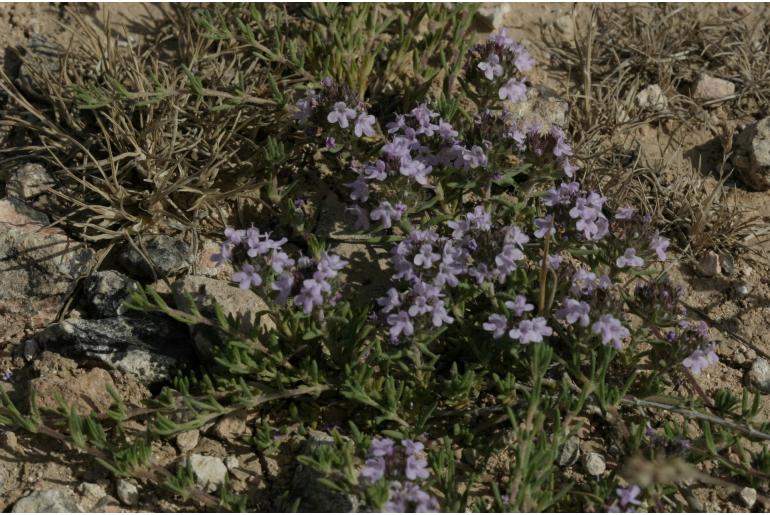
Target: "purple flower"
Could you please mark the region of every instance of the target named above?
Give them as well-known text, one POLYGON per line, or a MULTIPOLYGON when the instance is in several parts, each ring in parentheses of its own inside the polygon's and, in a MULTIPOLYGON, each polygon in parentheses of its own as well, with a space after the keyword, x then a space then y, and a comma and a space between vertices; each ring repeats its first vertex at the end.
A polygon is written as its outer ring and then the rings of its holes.
POLYGON ((637 499, 641 492, 640 487, 636 485, 632 485, 628 488, 618 488, 616 491, 620 505, 623 507, 627 507, 629 505, 639 505, 642 503, 637 499))
POLYGON ((510 330, 509 335, 512 339, 518 340, 522 344, 526 344, 534 342, 542 342, 545 336, 550 336, 554 331, 548 326, 545 318, 541 317, 537 317, 531 320, 523 320, 519 323, 518 327, 510 330))
POLYGON ((522 249, 524 245, 530 241, 530 239, 519 227, 515 225, 511 225, 508 229, 505 237, 506 241, 512 242, 522 249))
POLYGON ((524 258, 524 254, 512 244, 505 244, 501 253, 495 257, 495 263, 497 266, 497 271, 501 276, 501 280, 513 271, 517 269, 516 261, 522 260, 524 258))
POLYGON ((242 230, 238 230, 231 228, 226 228, 224 232, 227 239, 227 242, 233 245, 240 245, 245 239, 246 235, 246 231, 242 230))
POLYGON ((558 269, 561 265, 564 259, 563 256, 556 254, 558 255, 549 254, 547 258, 548 262, 548 266, 552 269, 558 269))
POLYGON ((271 266, 273 270, 277 273, 282 273, 286 269, 294 265, 295 261, 288 256, 285 252, 278 250, 274 250, 271 259, 271 266))
POLYGON ((507 329, 507 319, 504 315, 500 314, 490 314, 487 322, 483 323, 482 327, 485 330, 493 333, 492 336, 494 339, 498 339, 502 337, 505 333, 507 329))
POLYGON ((332 111, 327 114, 327 121, 333 124, 337 122, 342 129, 349 127, 349 120, 356 119, 356 110, 347 107, 346 103, 341 101, 335 103, 332 111))
POLYGON ((406 119, 404 114, 397 114, 394 122, 389 122, 386 126, 388 133, 392 134, 404 129, 407 127, 406 123, 406 119))
POLYGON ((506 83, 506 84, 499 88, 498 93, 500 99, 503 100, 507 99, 513 102, 519 102, 526 101, 527 97, 527 89, 525 83, 512 77, 506 83))
POLYGON ((385 161, 378 160, 373 163, 365 166, 363 172, 363 176, 368 180, 372 180, 383 181, 387 178, 386 167, 385 161))
POLYGON ((637 208, 625 206, 627 207, 622 207, 617 210, 614 218, 618 220, 626 220, 631 219, 637 210, 637 208))
POLYGON ((402 310, 397 313, 388 315, 387 322, 390 326, 390 335, 392 339, 398 339, 400 335, 410 336, 414 334, 414 327, 408 313, 402 310))
POLYGON ((391 287, 387 292, 386 296, 382 297, 377 300, 378 304, 381 306, 384 313, 388 313, 394 309, 401 306, 400 296, 396 289, 391 287))
POLYGON ((480 146, 474 145, 470 151, 463 149, 463 157, 464 166, 468 169, 474 169, 478 167, 486 167, 488 163, 487 157, 483 150, 480 146))
POLYGON ((287 273, 282 273, 275 279, 271 285, 271 289, 278 291, 279 293, 275 303, 282 304, 286 303, 291 293, 291 291, 294 281, 291 275, 287 273))
POLYGON ((297 101, 296 106, 300 110, 294 114, 294 118, 300 122, 305 122, 312 116, 314 108, 317 105, 318 99, 317 95, 314 90, 307 90, 304 98, 297 101))
POLYGON ((536 229, 534 232, 534 236, 539 239, 544 238, 546 234, 555 235, 555 229, 553 226, 553 215, 548 215, 542 218, 534 218, 534 224, 536 229))
POLYGON ((326 281, 319 281, 314 278, 304 280, 300 293, 295 297, 294 302, 296 306, 302 306, 303 312, 306 314, 310 314, 316 306, 321 306, 323 303, 323 293, 331 293, 331 287, 326 281))
POLYGON ((561 162, 563 172, 568 178, 573 178, 576 172, 580 170, 580 167, 576 165, 571 163, 568 158, 565 157, 561 162))
POLYGON ((240 272, 237 272, 232 275, 232 280, 239 283, 239 287, 242 289, 248 289, 252 286, 257 287, 262 284, 262 278, 255 270, 254 266, 248 264, 244 264, 240 272))
POLYGON ((350 183, 346 183, 345 185, 351 188, 350 198, 355 202, 366 202, 369 197, 369 190, 367 182, 363 176, 359 176, 356 180, 350 183))
POLYGON ((573 275, 570 291, 573 295, 591 295, 596 287, 597 278, 595 274, 592 272, 582 268, 578 268, 573 275))
POLYGON ((517 45, 517 55, 514 63, 520 72, 525 73, 529 71, 533 68, 535 64, 535 60, 531 56, 527 50, 521 45, 517 45))
POLYGON ((354 134, 358 137, 364 135, 368 137, 373 137, 375 133, 373 126, 376 120, 373 115, 369 115, 365 113, 360 113, 355 122, 354 130, 354 134))
POLYGON ((325 140, 325 147, 328 149, 334 149, 336 146, 336 139, 332 136, 327 136, 325 140))
POLYGON ((660 261, 666 261, 667 257, 666 252, 670 244, 670 240, 660 235, 657 230, 651 241, 650 246, 655 252, 657 256, 660 261))
POLYGON ((392 481, 389 486, 389 498, 384 507, 384 511, 388 513, 423 512, 437 512, 439 508, 438 500, 418 487, 415 483, 408 482, 402 485, 399 481, 392 481))
POLYGON ((517 295, 513 301, 505 301, 505 307, 512 311, 517 317, 520 317, 526 312, 532 311, 535 307, 531 304, 527 303, 526 298, 522 295, 517 295))
POLYGON ((416 182, 422 185, 427 185, 428 181, 427 176, 432 172, 432 167, 417 159, 406 158, 402 158, 399 170, 400 173, 405 176, 414 178, 416 182))
POLYGON ((212 259, 216 264, 217 267, 229 261, 232 257, 232 253, 230 245, 227 243, 223 243, 220 248, 220 252, 212 255, 212 259))
POLYGON ((392 227, 392 220, 400 220, 407 207, 404 204, 400 203, 394 207, 387 201, 382 201, 378 207, 371 211, 370 218, 375 221, 382 220, 383 228, 388 228, 392 227))
POLYGON ((386 464, 383 457, 372 457, 367 459, 364 466, 359 473, 359 477, 363 482, 373 483, 385 476, 386 464))
POLYGON ((715 344, 709 344, 709 345, 699 348, 694 351, 686 358, 682 362, 684 366, 690 370, 693 374, 698 375, 702 370, 710 365, 719 361, 719 359, 715 351, 715 344))
POLYGON ((485 77, 490 81, 494 79, 503 75, 503 68, 500 64, 499 56, 493 53, 489 55, 486 61, 482 61, 477 65, 479 69, 483 72, 485 77))
POLYGON ((405 474, 408 480, 426 479, 431 475, 427 467, 428 463, 426 459, 414 456, 408 456, 406 462, 405 474))
POLYGON ((454 319, 449 315, 446 309, 443 301, 437 301, 432 310, 432 315, 431 320, 434 327, 441 327, 444 323, 449 324, 453 323, 454 319))
POLYGON ((622 340, 630 335, 629 330, 622 325, 620 321, 609 314, 603 314, 591 327, 592 332, 601 336, 603 345, 611 345, 617 349, 622 348, 622 340))
POLYGON ((458 136, 458 131, 453 128, 451 124, 443 120, 439 120, 437 131, 440 137, 445 140, 452 140, 458 136))
POLYGON ((579 321, 580 326, 587 327, 590 322, 589 317, 590 307, 586 302, 580 301, 570 298, 566 298, 563 303, 563 307, 556 312, 557 317, 567 321, 568 324, 572 325, 579 321))
POLYGON ((10 370, 5 370, 0 377, 1 377, 3 381, 8 382, 12 379, 13 375, 13 372, 10 370))
POLYGON ((620 268, 629 267, 640 267, 644 265, 644 260, 640 257, 636 255, 636 250, 633 248, 627 248, 625 251, 623 256, 618 257, 616 261, 616 265, 620 268))
POLYGON ((507 28, 501 28, 499 32, 489 36, 489 41, 493 42, 501 46, 505 47, 509 47, 514 44, 514 40, 507 35, 507 28))
POLYGON ((370 456, 379 457, 384 457, 392 455, 394 451, 394 447, 395 443, 391 438, 385 438, 373 437, 368 453, 370 456))
POLYGON ((434 262, 438 261, 441 257, 441 255, 432 251, 432 246, 429 244, 422 244, 418 253, 414 257, 413 261, 415 265, 425 268, 431 268, 434 262))

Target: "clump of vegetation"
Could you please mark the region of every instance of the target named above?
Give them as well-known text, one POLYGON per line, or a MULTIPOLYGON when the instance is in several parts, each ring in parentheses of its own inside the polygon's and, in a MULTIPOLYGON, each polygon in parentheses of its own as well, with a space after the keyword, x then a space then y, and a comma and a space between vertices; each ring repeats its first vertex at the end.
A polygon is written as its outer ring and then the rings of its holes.
MULTIPOLYGON (((561 127, 514 116, 511 105, 526 99, 533 58, 502 30, 476 46, 463 47, 472 9, 417 5, 388 9, 365 5, 266 6, 217 7, 182 15, 177 65, 129 45, 125 66, 60 82, 54 104, 40 109, 9 88, 20 107, 40 115, 34 148, 62 165, 61 179, 82 208, 71 224, 85 238, 112 238, 144 232, 160 212, 191 224, 208 223, 220 200, 242 194, 259 203, 258 218, 244 221, 223 212, 224 238, 216 260, 236 266, 233 282, 268 299, 267 323, 253 328, 217 310, 215 319, 206 319, 190 301, 190 311, 176 310, 149 288, 133 295, 133 309, 160 312, 187 324, 215 326, 221 336, 201 370, 166 387, 147 409, 132 413, 116 395, 107 419, 81 415, 64 405, 58 414, 22 414, 3 393, 0 423, 71 442, 118 476, 133 476, 210 508, 255 509, 224 485, 216 497, 197 489, 191 470, 182 464, 174 473, 152 463, 151 444, 226 416, 256 415, 255 436, 245 443, 262 454, 277 452, 281 436, 312 434, 312 430, 332 427, 333 442, 297 459, 321 475, 327 488, 355 496, 365 511, 526 511, 683 510, 691 481, 716 482, 738 490, 770 474, 767 446, 770 428, 755 424, 760 398, 720 391, 711 399, 698 386, 695 377, 718 359, 709 330, 681 308, 682 290, 670 282, 664 267, 670 242, 643 211, 633 205, 608 206, 608 198, 584 183, 567 134, 561 127), (357 240, 388 251, 388 286, 371 298, 353 302, 340 273, 356 266, 335 252, 336 240, 297 229, 311 226, 298 198, 300 184, 322 183, 343 194, 356 219, 357 240), (566 452, 578 434, 608 449, 608 463, 593 477, 576 477, 566 452), (131 431, 129 419, 146 421, 146 431, 131 431), (697 468, 705 461, 713 463, 712 477, 697 468)), ((296 509, 276 502, 270 509, 296 509)))

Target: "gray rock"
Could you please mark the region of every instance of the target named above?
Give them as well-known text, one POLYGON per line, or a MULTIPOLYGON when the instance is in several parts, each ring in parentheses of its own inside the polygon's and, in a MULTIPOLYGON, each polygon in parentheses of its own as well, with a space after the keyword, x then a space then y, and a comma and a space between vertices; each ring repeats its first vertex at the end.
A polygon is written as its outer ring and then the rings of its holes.
POLYGON ((507 3, 485 3, 478 9, 476 16, 476 21, 482 26, 480 27, 483 31, 490 32, 497 31, 502 28, 503 28, 506 15, 511 11, 511 6, 507 3))
POLYGON ((75 512, 80 513, 82 510, 76 500, 75 494, 67 490, 59 489, 42 489, 18 500, 11 511, 14 513, 54 513, 75 512))
POLYGON ((177 434, 175 438, 176 445, 181 452, 188 452, 192 450, 197 446, 200 439, 200 432, 197 430, 189 430, 177 434))
POLYGON ((750 292, 750 288, 745 284, 737 284, 734 289, 735 295, 736 297, 741 298, 746 297, 750 292))
POLYGON ((124 314, 127 310, 124 305, 125 301, 129 298, 131 293, 139 289, 139 283, 119 272, 110 270, 96 272, 84 280, 84 299, 83 303, 86 311, 93 318, 104 318, 113 317, 124 314))
POLYGON ((224 483, 227 475, 227 468, 224 462, 221 458, 196 454, 192 454, 187 458, 187 462, 195 475, 197 485, 209 492, 215 491, 218 487, 224 483))
POLYGON ((98 500, 105 496, 106 492, 104 488, 100 485, 96 483, 85 482, 78 485, 77 492, 83 495, 83 496, 98 500))
POLYGON ((139 500, 139 487, 133 482, 122 478, 118 478, 116 486, 116 490, 117 498, 124 504, 128 506, 132 506, 137 504, 139 500))
POLYGON ((146 255, 144 256, 130 243, 125 243, 118 257, 119 263, 129 276, 139 279, 160 279, 179 272, 188 267, 191 253, 188 245, 183 241, 164 235, 148 235, 136 241, 137 246, 146 255))
POLYGON ((146 384, 169 379, 173 370, 191 364, 194 359, 194 352, 188 338, 185 326, 167 318, 157 315, 147 315, 143 318, 114 317, 95 320, 81 319, 70 319, 50 326, 36 337, 45 348, 73 358, 85 358, 134 375, 141 381, 146 384))
POLYGON ((36 339, 29 339, 24 342, 22 350, 22 355, 25 360, 29 362, 35 359, 39 355, 40 351, 40 346, 36 339))
POLYGON ((603 474, 606 470, 606 463, 604 458, 599 454, 594 452, 590 452, 585 454, 583 458, 583 464, 585 468, 587 473, 593 476, 599 476, 603 474))
POLYGON ((54 181, 41 164, 37 163, 28 163, 23 165, 11 174, 6 183, 6 189, 8 196, 24 200, 30 200, 35 198, 46 192, 46 190, 55 185, 54 181))
POLYGON ((26 206, 16 199, 6 198, 0 200, 0 341, 11 341, 25 331, 43 328, 56 317, 62 301, 71 291, 77 278, 87 272, 94 253, 83 244, 70 239, 59 229, 47 227, 48 221, 46 216, 26 206))
POLYGON ((740 180, 750 188, 759 191, 764 191, 770 189, 770 116, 744 128, 734 140, 732 160, 736 175, 740 180))
POLYGON ((563 467, 570 466, 574 464, 578 459, 580 455, 579 440, 575 437, 570 437, 563 445, 559 451, 558 460, 558 464, 563 467))
POLYGON ((739 497, 743 504, 748 508, 752 508, 757 500, 757 491, 753 488, 749 487, 745 487, 739 491, 739 497))
POLYGON ((703 277, 713 277, 719 275, 721 272, 720 256, 712 251, 710 251, 701 258, 697 266, 697 270, 703 277))
POLYGON ((239 466, 239 458, 233 455, 229 455, 224 459, 224 463, 228 470, 229 471, 233 471, 233 470, 238 468, 239 466))
POLYGON ((656 112, 665 111, 668 107, 668 99, 658 84, 654 84, 646 87, 637 94, 636 99, 637 104, 640 108, 656 112))
POLYGON ((702 100, 712 100, 722 98, 731 95, 735 93, 735 84, 729 81, 722 79, 713 77, 707 74, 703 73, 697 79, 693 92, 693 97, 702 100))
POLYGON ((758 358, 752 363, 751 367, 747 373, 747 379, 751 388, 764 394, 770 394, 770 363, 764 358, 758 358))
MULTIPOLYGON (((333 491, 318 481, 322 476, 312 468, 299 464, 295 470, 291 485, 292 497, 300 499, 299 512, 327 512, 347 513, 359 511, 360 501, 357 497, 339 492, 333 491)), ((299 455, 313 456, 319 447, 333 444, 333 438, 325 433, 313 432, 302 444, 299 455)))

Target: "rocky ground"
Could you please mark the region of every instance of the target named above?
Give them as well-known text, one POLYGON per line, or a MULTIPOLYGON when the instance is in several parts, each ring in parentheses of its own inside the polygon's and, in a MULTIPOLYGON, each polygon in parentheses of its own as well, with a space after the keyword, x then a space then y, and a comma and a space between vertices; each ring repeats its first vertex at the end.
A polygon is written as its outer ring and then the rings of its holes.
MULTIPOLYGON (((141 406, 176 369, 196 366, 195 346, 206 345, 205 334, 190 334, 187 328, 165 318, 133 314, 121 306, 136 284, 151 284, 181 309, 188 301, 181 292, 197 292, 199 300, 211 295, 230 313, 259 310, 260 300, 255 294, 230 286, 227 270, 215 268, 210 259, 217 242, 202 241, 193 253, 191 243, 156 234, 141 240, 142 251, 125 244, 113 262, 52 224, 45 211, 51 180, 46 169, 38 163, 20 163, 14 172, 1 180, 0 217, 0 386, 22 406, 29 405, 32 390, 39 407, 57 409, 59 396, 84 412, 104 413, 112 403, 106 385, 112 385, 130 406, 141 406), (156 265, 149 269, 142 253, 156 265)), ((721 362, 700 377, 700 386, 708 392, 725 387, 739 394, 744 383, 770 396, 770 330, 770 286, 762 260, 748 261, 743 256, 712 252, 674 265, 671 272, 690 286, 688 302, 712 319, 721 362)), ((115 481, 89 459, 52 441, 31 441, 24 433, 4 432, 0 444, 0 507, 5 511, 175 511, 181 509, 166 497, 151 495, 144 487, 126 480, 115 481)), ((770 123, 758 116, 737 115, 718 106, 702 113, 702 122, 671 146, 659 144, 671 135, 670 125, 650 123, 631 128, 617 138, 638 148, 639 159, 652 166, 666 161, 669 169, 699 174, 704 188, 714 188, 723 143, 714 127, 728 127, 738 151, 734 166, 744 169, 743 182, 728 180, 726 202, 738 203, 766 222, 770 219, 770 193, 766 182, 770 168, 770 123)), ((241 419, 224 419, 200 431, 190 431, 155 449, 155 460, 164 465, 187 459, 203 487, 213 489, 229 471, 235 479, 234 490, 251 492, 257 501, 269 498, 273 483, 290 481, 294 489, 308 489, 307 469, 295 468, 290 456, 260 457, 234 442, 254 429, 241 419)), ((570 5, 552 4, 545 6, 512 5, 487 9, 488 25, 510 27, 512 35, 534 49, 539 61, 549 63, 548 49, 541 44, 542 30, 558 35, 566 46, 575 38, 576 20, 586 20, 586 11, 572 12, 570 5)), ((24 47, 39 32, 65 41, 64 28, 70 19, 63 7, 40 4, 7 4, 0 8, 0 44, 7 48, 24 47)), ((715 488, 695 490, 693 502, 710 511, 740 511, 752 507, 751 491, 736 496, 715 488)), ((141 17, 159 15, 140 6, 115 5, 85 7, 96 22, 110 15, 113 24, 131 20, 129 27, 141 38, 141 17)), ((735 93, 736 84, 703 74, 690 94, 699 98, 717 98, 735 93)), ((654 109, 667 103, 667 92, 656 84, 648 84, 634 100, 639 108, 654 109)), ((312 509, 350 509, 349 500, 303 492, 312 509)), ((535 79, 555 91, 557 99, 567 95, 560 72, 544 66, 535 79)), ((574 465, 595 474, 604 464, 601 452, 583 448, 583 459, 574 465)), ((320 218, 318 231, 327 231, 341 204, 331 192, 323 201, 329 216, 320 218)), ((377 259, 365 246, 337 249, 346 257, 377 259)), ((754 254, 767 259, 770 244, 753 242, 754 254)), ((324 435, 315 440, 291 442, 287 449, 297 451, 304 445, 317 445, 324 435)), ((556 100, 556 116, 570 118, 563 102, 556 100)), ((761 414, 770 421, 770 401, 764 396, 761 414)), ((2 66, 13 69, 13 52, 8 51, 2 66)))

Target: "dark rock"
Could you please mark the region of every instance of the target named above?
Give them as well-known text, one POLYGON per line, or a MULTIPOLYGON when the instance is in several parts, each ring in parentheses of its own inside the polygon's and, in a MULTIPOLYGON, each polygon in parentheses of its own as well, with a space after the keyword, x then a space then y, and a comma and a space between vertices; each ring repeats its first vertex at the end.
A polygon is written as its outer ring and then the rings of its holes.
POLYGON ((76 279, 87 272, 94 254, 92 250, 81 243, 72 240, 59 229, 46 226, 49 220, 45 215, 32 209, 15 199, 0 199, 0 341, 11 341, 26 330, 40 329, 55 319, 65 297, 71 292, 76 279))
POLYGON ((118 316, 124 314, 127 310, 124 305, 125 301, 129 298, 131 293, 139 289, 139 283, 116 271, 108 270, 94 273, 84 281, 84 306, 87 313, 93 318, 105 318, 118 316))
POLYGON ((191 253, 188 245, 183 241, 164 235, 152 235, 143 237, 135 242, 142 253, 130 243, 125 243, 118 257, 119 263, 129 276, 139 279, 160 279, 181 271, 189 266, 189 257, 191 253))
POLYGON ((95 320, 79 319, 71 319, 50 326, 38 336, 38 341, 48 349, 69 357, 92 360, 122 371, 133 374, 141 381, 146 384, 169 379, 173 370, 191 364, 194 359, 194 352, 187 337, 187 331, 185 326, 160 315, 149 315, 142 318, 115 317, 95 320))
POLYGON ((770 117, 766 117, 742 130, 734 140, 733 147, 732 162, 735 168, 736 176, 751 189, 762 191, 770 189, 770 117))

